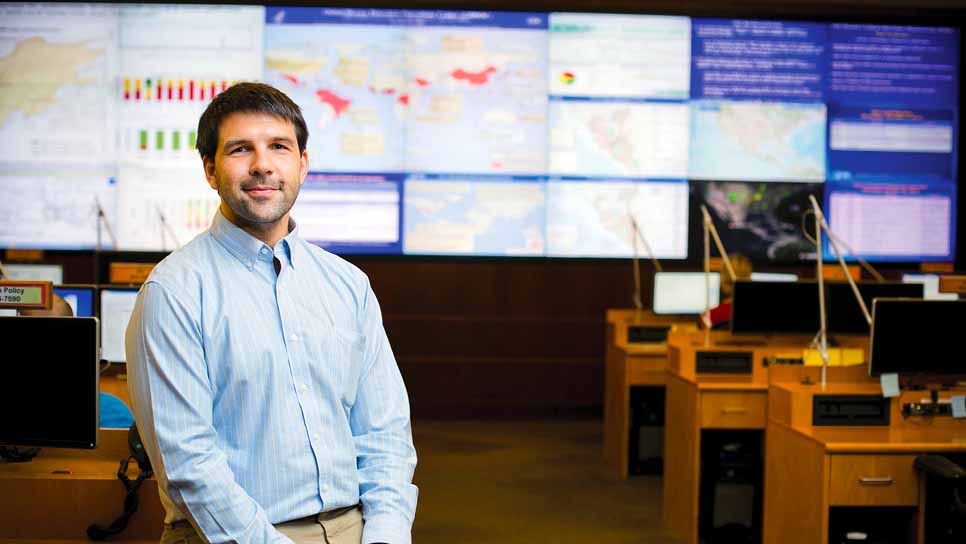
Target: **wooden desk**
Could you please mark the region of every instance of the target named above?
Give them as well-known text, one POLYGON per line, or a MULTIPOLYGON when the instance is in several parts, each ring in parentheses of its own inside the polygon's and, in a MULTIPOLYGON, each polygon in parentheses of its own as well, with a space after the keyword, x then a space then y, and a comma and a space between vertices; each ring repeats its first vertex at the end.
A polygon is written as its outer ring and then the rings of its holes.
MULTIPOLYGON (((811 422, 812 397, 816 394, 881 394, 880 386, 874 382, 844 384, 830 384, 824 390, 815 385, 780 383, 771 385, 766 444, 764 515, 764 543, 825 543, 829 541, 830 522, 833 508, 843 506, 908 506, 911 512, 907 542, 924 543, 924 497, 922 484, 913 467, 914 456, 925 453, 966 452, 966 421, 944 417, 903 419, 900 412, 902 403, 923 397, 923 392, 907 392, 891 402, 889 427, 812 427, 811 422)), ((943 398, 964 392, 943 392, 943 398)))
POLYGON ((611 309, 606 312, 607 325, 605 371, 604 432, 603 455, 605 461, 619 478, 627 479, 629 470, 628 450, 631 429, 630 412, 630 388, 634 386, 648 386, 663 387, 666 382, 666 374, 668 350, 667 343, 656 343, 640 344, 628 342, 627 333, 628 326, 637 324, 647 326, 668 326, 675 330, 696 330, 696 322, 680 322, 680 317, 656 315, 649 311, 611 309))
POLYGON ((109 368, 100 375, 100 388, 101 392, 108 393, 120 398, 130 409, 132 405, 128 391, 128 383, 126 377, 126 365, 120 364, 112 364, 109 368))
MULTIPOLYGON (((765 357, 799 355, 809 342, 808 338, 787 336, 779 337, 736 337, 721 331, 712 331, 709 345, 704 345, 704 332, 686 333, 672 333, 669 337, 669 364, 667 381, 664 474, 664 528, 668 537, 690 544, 698 543, 700 499, 702 431, 718 429, 749 430, 764 431, 767 421, 769 369, 765 364, 765 357), (698 372, 696 361, 700 351, 752 353, 752 372, 744 374, 710 374, 698 372)), ((817 376, 817 368, 775 367, 779 373, 797 375, 806 373, 817 376)))
MULTIPOLYGON (((99 434, 99 447, 94 450, 80 450, 45 448, 32 461, 24 463, 0 463, 0 542, 34 542, 50 540, 87 543, 86 529, 92 522, 106 526, 122 512, 126 491, 116 475, 120 460, 128 456, 127 430, 102 429, 99 434), (53 471, 70 471, 69 474, 54 474, 53 471)), ((164 513, 159 497, 156 480, 152 478, 143 483, 139 492, 140 506, 125 532, 111 541, 157 542, 161 535, 164 513)), ((136 477, 137 467, 133 462, 128 474, 130 478, 136 477)))

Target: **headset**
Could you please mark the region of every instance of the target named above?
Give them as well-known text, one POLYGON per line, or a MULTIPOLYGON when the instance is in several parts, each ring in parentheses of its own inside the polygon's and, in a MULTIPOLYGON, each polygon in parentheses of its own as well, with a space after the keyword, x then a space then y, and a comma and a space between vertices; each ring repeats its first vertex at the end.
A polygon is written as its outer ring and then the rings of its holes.
POLYGON ((131 456, 121 460, 117 475, 127 492, 123 505, 123 513, 106 527, 95 524, 90 525, 87 530, 87 536, 93 541, 102 541, 119 534, 126 529, 130 519, 137 510, 139 505, 138 490, 145 480, 153 475, 153 471, 135 423, 130 428, 128 434, 128 443, 131 456), (132 459, 136 462, 139 468, 139 473, 136 479, 132 481, 127 476, 127 471, 129 464, 132 459))

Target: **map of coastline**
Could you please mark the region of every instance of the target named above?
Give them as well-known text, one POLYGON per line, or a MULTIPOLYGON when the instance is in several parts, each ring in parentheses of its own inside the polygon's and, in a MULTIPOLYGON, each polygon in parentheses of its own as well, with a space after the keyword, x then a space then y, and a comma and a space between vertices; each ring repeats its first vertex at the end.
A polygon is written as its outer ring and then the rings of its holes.
POLYGON ((691 117, 690 176, 699 179, 725 179, 759 181, 823 181, 825 176, 826 105, 818 103, 778 103, 743 101, 736 102, 703 100, 692 103, 691 117))
POLYGON ((93 78, 78 75, 78 70, 83 66, 97 59, 104 54, 104 49, 91 48, 83 43, 52 43, 41 37, 31 37, 18 43, 10 54, 0 59, 0 103, 0 125, 4 124, 16 110, 28 116, 40 115, 57 104, 59 91, 69 85, 88 85, 96 83, 93 78))
POLYGON ((545 198, 545 189, 543 183, 431 180, 408 180, 404 192, 404 252, 419 254, 532 255, 542 255, 544 250, 543 218, 545 198))

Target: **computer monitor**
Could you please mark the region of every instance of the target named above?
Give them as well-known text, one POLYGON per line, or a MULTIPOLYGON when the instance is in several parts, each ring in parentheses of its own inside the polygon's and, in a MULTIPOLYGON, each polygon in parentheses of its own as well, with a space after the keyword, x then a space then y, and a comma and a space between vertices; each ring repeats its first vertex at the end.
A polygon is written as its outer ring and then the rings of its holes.
POLYGON ((33 264, 5 263, 3 266, 7 276, 6 279, 13 280, 46 281, 50 281, 56 285, 63 283, 63 266, 54 264, 33 264))
POLYGON ((939 275, 935 274, 903 274, 902 279, 902 283, 919 283, 924 285, 924 298, 928 300, 959 300, 959 295, 955 293, 941 293, 939 290, 939 275))
POLYGON ((711 309, 720 303, 720 275, 717 271, 709 273, 709 298, 704 295, 706 280, 704 272, 656 272, 654 276, 653 309, 654 314, 698 314, 703 313, 710 302, 711 309))
POLYGON ((751 281, 764 282, 795 282, 799 279, 797 274, 785 273, 776 273, 754 272, 750 276, 751 281))
MULTIPOLYGON (((870 327, 856 299, 853 291, 847 282, 826 282, 827 304, 827 329, 829 334, 840 335, 867 335, 870 331, 870 327)), ((886 283, 861 283, 857 285, 867 309, 871 312, 873 300, 877 298, 923 298, 923 285, 915 283, 884 282, 886 283)))
POLYGON ((63 298, 72 309, 75 317, 94 317, 94 286, 57 286, 53 288, 55 294, 63 298))
POLYGON ((818 288, 815 281, 791 282, 773 282, 737 281, 734 286, 731 331, 736 334, 816 334, 820 327, 820 318, 818 302, 818 288))
POLYGON ((126 363, 125 346, 125 332, 136 302, 138 290, 129 288, 102 288, 100 292, 100 305, 99 309, 101 322, 102 356, 105 360, 115 363, 126 363))
POLYGON ((0 381, 0 412, 3 422, 0 426, 0 444, 13 445, 93 449, 97 443, 99 399, 98 362, 98 321, 94 318, 47 317, 0 317, 0 327, 5 339, 3 377, 0 381))
POLYGON ((872 304, 873 322, 870 343, 870 375, 893 373, 913 375, 966 376, 966 360, 963 356, 963 325, 966 321, 966 300, 959 301, 903 299, 878 299, 872 304))

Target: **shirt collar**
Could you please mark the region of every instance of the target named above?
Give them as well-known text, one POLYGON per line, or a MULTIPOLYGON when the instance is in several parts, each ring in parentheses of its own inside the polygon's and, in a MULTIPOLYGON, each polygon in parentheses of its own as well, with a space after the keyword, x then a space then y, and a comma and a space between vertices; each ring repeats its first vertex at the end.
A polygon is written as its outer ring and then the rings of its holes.
POLYGON ((242 229, 224 217, 220 209, 218 209, 209 229, 210 234, 246 267, 252 268, 257 260, 270 260, 276 256, 276 250, 280 253, 279 257, 282 262, 287 261, 294 269, 294 261, 299 259, 293 255, 297 253, 298 227, 293 218, 289 217, 289 233, 277 243, 274 249, 242 229))

